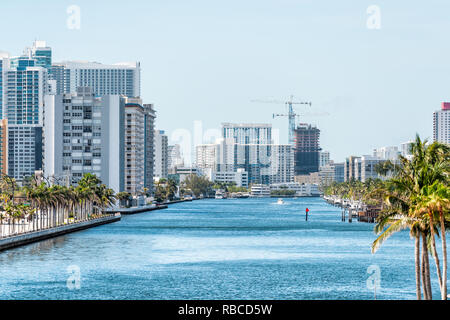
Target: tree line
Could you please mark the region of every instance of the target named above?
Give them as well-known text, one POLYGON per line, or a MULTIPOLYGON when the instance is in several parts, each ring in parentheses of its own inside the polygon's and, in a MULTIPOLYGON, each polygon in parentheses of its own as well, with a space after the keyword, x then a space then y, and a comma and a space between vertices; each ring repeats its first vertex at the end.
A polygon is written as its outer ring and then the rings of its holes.
POLYGON ((40 182, 36 179, 30 179, 24 186, 19 186, 14 178, 5 175, 0 178, 0 222, 3 227, 4 222, 8 223, 9 230, 2 229, 2 237, 7 230, 9 235, 14 233, 36 231, 74 222, 78 222, 100 217, 105 209, 115 203, 116 197, 113 190, 102 184, 100 179, 95 175, 87 173, 80 180, 77 186, 69 186, 51 185, 45 182, 40 182), (23 221, 22 230, 19 230, 18 221, 23 221))

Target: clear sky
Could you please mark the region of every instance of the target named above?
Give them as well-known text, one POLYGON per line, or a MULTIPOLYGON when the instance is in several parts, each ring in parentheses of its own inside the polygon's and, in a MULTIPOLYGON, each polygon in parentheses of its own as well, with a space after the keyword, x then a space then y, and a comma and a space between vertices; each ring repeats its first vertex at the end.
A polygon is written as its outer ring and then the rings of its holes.
POLYGON ((269 99, 286 100, 292 93, 297 99, 312 101, 314 106, 297 108, 304 113, 300 121, 316 124, 321 130, 321 147, 331 152, 331 158, 339 162, 349 155, 371 154, 374 147, 397 145, 414 137, 415 133, 432 138, 432 112, 440 108, 440 102, 450 100, 449 84, 450 34, 450 3, 446 0, 411 1, 319 0, 146 0, 110 1, 102 0, 2 0, 0 4, 0 50, 16 55, 36 39, 45 40, 53 49, 54 61, 69 60, 88 60, 110 63, 125 61, 140 61, 142 69, 142 97, 145 103, 155 103, 157 111, 157 128, 165 130, 170 136, 177 129, 193 130, 194 120, 202 121, 203 129, 218 128, 222 122, 247 122, 270 123, 280 129, 281 143, 287 143, 287 118, 272 119, 272 113, 284 113, 284 105, 253 103, 252 99, 269 99), (67 7, 77 5, 80 9, 80 29, 69 29, 67 7), (366 20, 374 16, 366 8, 375 4, 380 10, 380 29, 368 29, 366 20))

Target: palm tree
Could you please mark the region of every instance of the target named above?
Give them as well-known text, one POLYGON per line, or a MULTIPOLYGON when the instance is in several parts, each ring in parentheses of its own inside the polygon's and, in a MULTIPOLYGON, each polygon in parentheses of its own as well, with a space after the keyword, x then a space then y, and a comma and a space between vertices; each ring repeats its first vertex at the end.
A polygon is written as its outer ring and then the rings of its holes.
POLYGON ((449 188, 441 183, 436 181, 433 185, 424 187, 422 190, 421 199, 422 201, 418 204, 423 212, 427 213, 432 226, 431 231, 431 244, 436 264, 438 276, 440 282, 441 296, 442 300, 447 300, 447 257, 446 234, 446 227, 444 211, 448 211, 450 204, 450 195, 449 188), (442 244, 443 264, 442 276, 441 276, 439 259, 438 259, 435 241, 434 237, 435 233, 434 225, 435 225, 434 221, 439 221, 440 231, 442 244), (434 216, 438 213, 438 217, 434 216))
MULTIPOLYGON (((416 284, 417 298, 420 299, 420 269, 422 265, 422 276, 424 288, 424 299, 431 299, 431 287, 429 277, 429 268, 427 244, 430 244, 435 261, 443 300, 444 298, 444 289, 440 266, 435 244, 435 227, 434 206, 436 202, 429 197, 430 190, 426 189, 436 183, 446 183, 448 179, 448 164, 449 150, 446 146, 436 142, 427 147, 427 140, 421 141, 420 137, 416 135, 416 139, 410 148, 414 158, 410 160, 400 156, 400 165, 396 166, 394 177, 387 181, 385 202, 387 206, 386 210, 379 217, 375 230, 379 235, 372 245, 372 251, 375 252, 382 242, 395 232, 409 228, 411 236, 415 238, 416 284), (420 254, 420 236, 423 244, 422 264, 419 260, 420 254)), ((441 222, 443 218, 445 226, 445 218, 442 214, 441 222)), ((446 274, 447 261, 444 270, 446 274)), ((446 262, 446 252, 444 258, 446 262)))

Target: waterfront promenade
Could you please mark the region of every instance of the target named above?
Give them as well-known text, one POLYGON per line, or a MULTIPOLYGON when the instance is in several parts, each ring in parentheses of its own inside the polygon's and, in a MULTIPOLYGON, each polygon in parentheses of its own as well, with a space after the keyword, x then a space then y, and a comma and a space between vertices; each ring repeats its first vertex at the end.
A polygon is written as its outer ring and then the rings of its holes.
POLYGON ((100 217, 82 221, 65 224, 50 228, 20 233, 6 237, 0 239, 0 251, 17 247, 31 243, 63 235, 69 233, 94 227, 101 225, 118 221, 122 218, 118 212, 117 214, 108 214, 100 217))

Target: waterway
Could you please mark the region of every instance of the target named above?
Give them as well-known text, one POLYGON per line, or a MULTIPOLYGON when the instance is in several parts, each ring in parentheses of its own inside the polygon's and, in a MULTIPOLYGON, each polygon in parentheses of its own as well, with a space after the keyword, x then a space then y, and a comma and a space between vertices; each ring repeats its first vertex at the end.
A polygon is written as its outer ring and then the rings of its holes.
MULTIPOLYGON (((380 278, 376 293, 378 299, 415 299, 413 242, 406 231, 395 235, 386 242, 376 254, 371 254, 370 247, 376 236, 373 232, 374 224, 341 222, 340 209, 330 205, 319 198, 285 199, 285 204, 277 205, 277 199, 212 199, 174 204, 167 209, 121 217, 121 221, 9 250, 0 253, 0 299, 374 299, 373 277, 380 278), (305 207, 310 209, 309 220, 305 221, 305 207)), ((434 292, 438 299, 437 280, 433 277, 434 292)))

